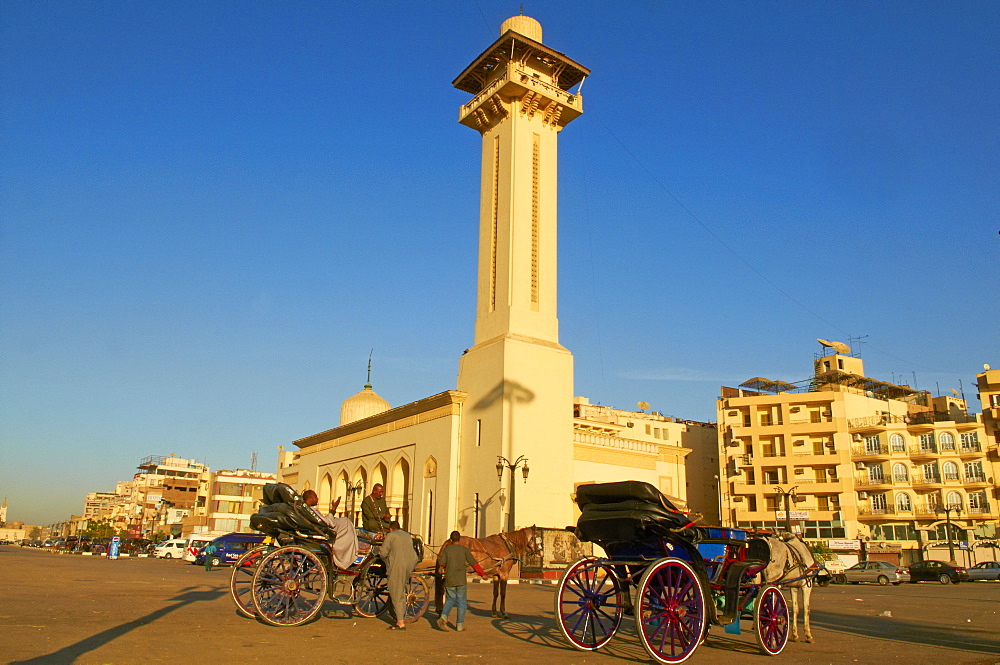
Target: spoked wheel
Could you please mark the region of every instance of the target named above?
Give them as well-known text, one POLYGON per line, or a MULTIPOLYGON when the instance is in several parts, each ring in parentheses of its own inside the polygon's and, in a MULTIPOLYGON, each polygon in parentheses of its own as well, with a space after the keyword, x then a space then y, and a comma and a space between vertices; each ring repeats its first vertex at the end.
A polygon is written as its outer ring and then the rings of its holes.
POLYGON ((301 547, 289 546, 277 549, 263 556, 253 576, 252 585, 252 599, 257 618, 270 625, 277 626, 296 626, 304 624, 316 616, 322 606, 326 596, 327 580, 326 570, 316 555, 301 547))
POLYGON ((270 549, 268 545, 260 545, 249 550, 240 557, 234 565, 230 581, 230 594, 236 605, 239 613, 248 618, 253 618, 257 615, 252 602, 253 577, 258 565, 266 552, 270 549))
POLYGON ((429 588, 425 580, 421 577, 415 574, 411 574, 406 590, 404 618, 404 623, 412 623, 416 621, 425 613, 430 601, 430 593, 429 588))
POLYGON ((789 636, 789 616, 787 604, 779 589, 773 586, 768 586, 763 589, 757 599, 754 614, 754 630, 758 645, 764 654, 773 656, 781 653, 787 643, 789 636))
POLYGON ((621 583, 610 569, 601 565, 596 557, 585 557, 572 564, 562 575, 555 596, 555 614, 562 633, 575 648, 589 651, 599 649, 610 641, 618 629, 622 620, 624 605, 621 583))
POLYGON ((359 574, 359 578, 356 583, 355 596, 355 610, 361 617, 374 618, 384 611, 389 604, 388 585, 388 580, 386 576, 385 564, 380 561, 373 561, 359 574))
POLYGON ((635 617, 637 629, 645 649, 653 659, 660 663, 669 664, 680 663, 688 659, 700 644, 706 628, 707 614, 704 592, 695 571, 689 563, 679 559, 668 558, 659 560, 648 567, 639 581, 637 606, 635 617))

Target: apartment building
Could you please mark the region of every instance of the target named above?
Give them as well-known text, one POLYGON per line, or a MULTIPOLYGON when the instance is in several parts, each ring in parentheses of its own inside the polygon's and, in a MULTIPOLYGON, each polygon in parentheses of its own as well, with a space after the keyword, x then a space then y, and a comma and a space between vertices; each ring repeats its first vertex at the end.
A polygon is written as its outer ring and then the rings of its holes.
POLYGON ((264 485, 276 482, 277 475, 273 473, 242 469, 220 470, 211 475, 210 485, 204 523, 206 530, 216 532, 250 531, 249 520, 251 515, 258 511, 262 498, 264 485))
POLYGON ((812 378, 795 384, 756 376, 735 388, 723 386, 718 404, 720 458, 723 462, 722 523, 747 528, 793 528, 809 540, 823 540, 846 561, 867 558, 906 563, 921 559, 954 559, 964 564, 996 557, 998 551, 975 546, 996 543, 998 512, 994 469, 990 460, 982 420, 967 413, 965 402, 957 396, 932 397, 928 392, 864 376, 863 360, 844 349, 815 358, 812 378))
POLYGON ((132 509, 128 524, 129 536, 150 538, 157 534, 163 534, 172 537, 182 535, 183 521, 197 504, 202 479, 210 473, 209 468, 196 460, 182 459, 172 454, 167 456, 150 455, 141 460, 132 482, 132 509))

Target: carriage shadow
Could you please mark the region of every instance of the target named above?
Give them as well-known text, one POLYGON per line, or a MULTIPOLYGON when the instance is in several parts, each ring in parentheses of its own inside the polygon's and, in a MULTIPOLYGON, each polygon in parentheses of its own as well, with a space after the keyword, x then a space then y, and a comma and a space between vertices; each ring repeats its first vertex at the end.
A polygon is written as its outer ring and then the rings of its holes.
MULTIPOLYGON (((546 612, 544 617, 509 614, 508 619, 494 619, 490 622, 494 628, 508 637, 524 642, 569 652, 579 652, 567 643, 552 612, 546 612)), ((640 641, 634 621, 626 616, 612 641, 598 651, 602 655, 629 662, 651 662, 650 658, 640 641)), ((710 633, 705 643, 699 647, 699 653, 704 655, 713 650, 750 655, 761 656, 761 652, 755 643, 720 635, 714 635, 710 633)), ((476 611, 477 615, 490 617, 489 609, 476 611)))

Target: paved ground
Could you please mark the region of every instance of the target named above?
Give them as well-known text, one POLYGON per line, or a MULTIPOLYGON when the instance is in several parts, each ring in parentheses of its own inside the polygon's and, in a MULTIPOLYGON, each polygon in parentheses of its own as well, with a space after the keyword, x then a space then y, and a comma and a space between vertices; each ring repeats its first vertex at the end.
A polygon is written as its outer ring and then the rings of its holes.
MULTIPOLYGON (((513 665, 605 664, 648 661, 629 621, 608 647, 594 654, 572 650, 563 642, 553 614, 553 587, 530 585, 510 586, 508 609, 514 613, 506 622, 489 618, 490 588, 479 584, 470 586, 471 613, 466 633, 441 633, 425 618, 403 633, 387 632, 385 621, 355 617, 323 618, 299 628, 275 628, 238 616, 228 595, 229 568, 211 572, 179 561, 130 558, 117 561, 0 546, 0 663, 107 665, 154 664, 352 663, 357 664, 454 662, 513 665)), ((833 586, 813 592, 814 644, 791 643, 775 661, 758 654, 751 635, 731 636, 714 627, 708 640, 687 663, 713 665, 784 662, 817 665, 942 665, 1000 665, 1000 581, 957 585, 833 586)), ((328 614, 342 614, 336 605, 328 603, 328 614)))

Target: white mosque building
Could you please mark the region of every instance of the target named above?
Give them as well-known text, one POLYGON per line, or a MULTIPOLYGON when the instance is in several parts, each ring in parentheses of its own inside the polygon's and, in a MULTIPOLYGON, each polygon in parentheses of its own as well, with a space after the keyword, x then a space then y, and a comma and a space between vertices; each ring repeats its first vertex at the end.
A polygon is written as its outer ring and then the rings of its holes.
POLYGON ((523 14, 504 21, 499 39, 483 51, 452 83, 473 97, 459 109, 459 122, 482 134, 477 306, 473 344, 461 354, 456 388, 393 408, 368 385, 342 404, 339 426, 292 442, 294 449, 279 450, 279 479, 297 488, 317 490, 321 506, 340 496, 342 512, 354 514, 374 483, 384 484, 389 507, 405 527, 433 544, 444 540, 453 528, 477 537, 531 525, 560 529, 576 522, 575 489, 580 483, 643 479, 682 501, 688 500, 686 456, 708 461, 718 446, 715 425, 681 421, 654 413, 626 411, 594 405, 574 395, 573 354, 559 343, 557 309, 557 140, 560 131, 583 112, 581 95, 569 91, 589 76, 589 69, 543 44, 541 24, 523 14))

